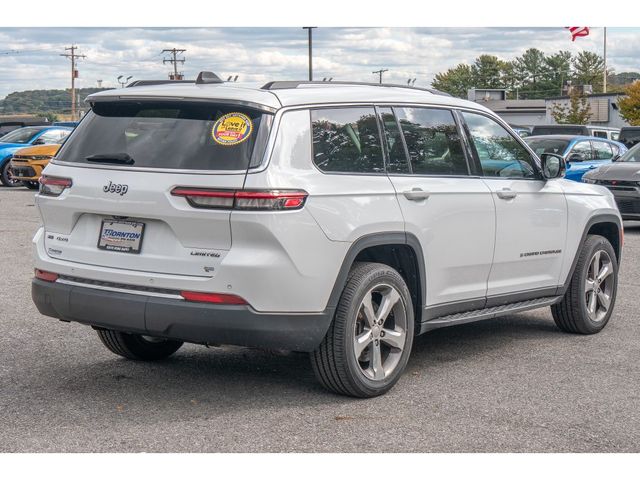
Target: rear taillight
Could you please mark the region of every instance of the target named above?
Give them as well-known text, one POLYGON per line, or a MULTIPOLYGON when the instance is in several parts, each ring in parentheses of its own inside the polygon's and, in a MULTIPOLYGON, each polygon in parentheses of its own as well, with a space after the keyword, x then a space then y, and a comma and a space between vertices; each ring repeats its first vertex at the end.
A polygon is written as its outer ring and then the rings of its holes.
POLYGON ((39 180, 40 184, 40 189, 39 194, 47 196, 52 196, 56 197, 60 195, 66 188, 70 188, 72 185, 72 180, 69 178, 50 176, 46 175, 42 175, 39 180))
POLYGON ((238 296, 230 294, 210 293, 202 292, 182 291, 180 294, 186 301, 197 302, 233 305, 248 305, 245 300, 238 296))
POLYGON ((171 191, 171 195, 185 197, 188 203, 195 208, 248 210, 293 210, 302 208, 309 194, 302 190, 220 190, 185 187, 176 187, 171 191))
POLYGON ((38 279, 49 282, 55 282, 58 278, 58 274, 51 272, 35 269, 35 277, 38 279))

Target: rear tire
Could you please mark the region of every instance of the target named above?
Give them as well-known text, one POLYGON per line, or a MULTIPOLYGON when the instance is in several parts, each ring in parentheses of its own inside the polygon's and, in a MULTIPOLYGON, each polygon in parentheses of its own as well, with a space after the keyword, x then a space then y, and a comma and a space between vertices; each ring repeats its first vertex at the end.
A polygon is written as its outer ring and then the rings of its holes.
POLYGON ((588 235, 579 255, 575 270, 571 279, 569 287, 561 302, 551 307, 552 315, 557 326, 565 332, 583 334, 595 334, 602 330, 609 321, 614 307, 617 290, 618 274, 618 268, 617 259, 613 248, 607 239, 599 235, 588 235))
POLYGON ((39 189, 39 182, 35 181, 23 181, 23 185, 27 187, 28 189, 35 190, 39 189))
POLYGON ((329 390, 339 394, 363 398, 374 397, 385 393, 393 387, 404 371, 410 355, 414 333, 414 309, 410 293, 401 275, 394 269, 387 265, 376 263, 355 263, 350 272, 332 323, 322 343, 310 356, 313 369, 320 383, 329 390))
POLYGON ((128 359, 149 361, 160 360, 168 357, 174 353, 182 346, 183 342, 152 337, 146 337, 142 335, 125 333, 111 330, 99 329, 97 333, 101 341, 111 352, 128 359))

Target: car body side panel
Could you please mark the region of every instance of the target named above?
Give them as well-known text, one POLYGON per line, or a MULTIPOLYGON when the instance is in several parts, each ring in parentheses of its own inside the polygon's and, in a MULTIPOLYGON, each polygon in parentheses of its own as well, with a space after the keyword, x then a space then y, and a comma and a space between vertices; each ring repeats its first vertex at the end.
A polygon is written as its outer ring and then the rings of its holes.
POLYGON ((568 209, 568 215, 567 234, 558 284, 563 285, 570 273, 575 256, 579 252, 584 231, 591 218, 603 215, 611 215, 617 217, 621 221, 620 214, 614 200, 613 196, 606 188, 595 185, 590 185, 582 183, 565 181, 558 183, 564 191, 568 209))

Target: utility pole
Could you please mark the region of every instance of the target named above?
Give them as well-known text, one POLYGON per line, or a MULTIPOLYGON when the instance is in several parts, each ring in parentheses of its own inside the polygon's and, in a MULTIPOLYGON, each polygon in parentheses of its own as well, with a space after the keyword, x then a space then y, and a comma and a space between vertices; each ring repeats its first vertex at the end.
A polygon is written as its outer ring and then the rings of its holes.
POLYGON ((177 65, 179 63, 184 64, 186 58, 177 58, 178 55, 187 51, 184 49, 178 49, 174 48, 170 49, 166 49, 162 50, 162 53, 170 53, 170 58, 163 58, 163 64, 169 63, 173 64, 174 70, 174 74, 169 74, 169 78, 172 80, 181 80, 185 77, 182 73, 178 74, 177 65))
POLYGON ((76 104, 75 83, 75 79, 78 78, 78 72, 76 68, 76 60, 80 58, 86 58, 86 55, 82 55, 75 53, 78 47, 72 44, 72 46, 65 48, 65 51, 69 51, 71 53, 59 54, 62 56, 69 58, 71 61, 71 112, 72 120, 76 120, 76 104))
POLYGON ((388 69, 379 69, 381 70, 371 72, 374 74, 379 74, 379 83, 382 84, 382 74, 388 71, 388 69))
POLYGON ((607 31, 605 26, 604 28, 604 63, 603 84, 603 93, 607 93, 607 37, 607 31))
POLYGON ((318 27, 301 27, 304 29, 308 30, 308 69, 309 71, 308 75, 309 81, 313 81, 313 77, 312 54, 312 30, 318 27))

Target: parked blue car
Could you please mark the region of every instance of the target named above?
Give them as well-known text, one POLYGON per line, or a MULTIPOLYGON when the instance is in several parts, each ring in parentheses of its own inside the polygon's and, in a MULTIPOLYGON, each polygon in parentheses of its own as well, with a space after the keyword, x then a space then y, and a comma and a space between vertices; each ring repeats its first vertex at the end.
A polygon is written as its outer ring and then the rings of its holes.
POLYGON ((60 143, 60 141, 71 133, 74 128, 62 126, 31 126, 17 129, 10 132, 0 138, 0 183, 6 186, 19 186, 21 182, 13 178, 10 171, 10 161, 14 153, 19 149, 34 145, 42 145, 54 143, 60 143))
POLYGON ((539 157, 542 153, 552 153, 564 156, 567 167, 565 178, 576 181, 581 181, 583 174, 602 165, 615 161, 629 149, 622 143, 597 137, 574 135, 546 135, 542 136, 531 136, 523 139, 539 157))

